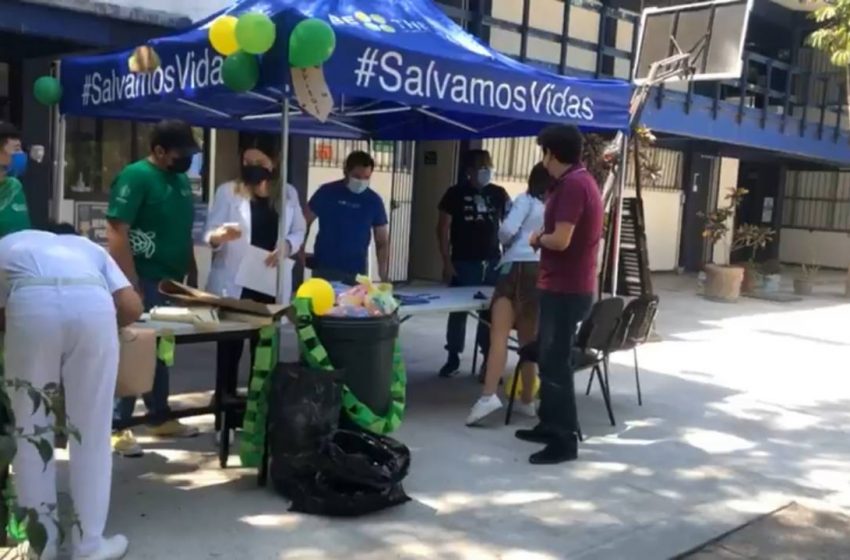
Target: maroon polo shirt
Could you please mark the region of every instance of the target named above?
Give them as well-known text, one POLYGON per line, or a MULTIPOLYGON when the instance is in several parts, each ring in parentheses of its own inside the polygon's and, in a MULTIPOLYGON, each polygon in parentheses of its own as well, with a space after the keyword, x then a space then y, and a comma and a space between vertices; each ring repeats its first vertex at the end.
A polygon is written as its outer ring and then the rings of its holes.
POLYGON ((541 247, 538 287, 545 291, 564 294, 592 294, 596 292, 598 251, 603 229, 603 206, 597 182, 583 165, 575 165, 558 180, 547 195, 544 218, 544 233, 553 233, 556 224, 566 222, 575 225, 570 245, 563 251, 555 251, 541 247))

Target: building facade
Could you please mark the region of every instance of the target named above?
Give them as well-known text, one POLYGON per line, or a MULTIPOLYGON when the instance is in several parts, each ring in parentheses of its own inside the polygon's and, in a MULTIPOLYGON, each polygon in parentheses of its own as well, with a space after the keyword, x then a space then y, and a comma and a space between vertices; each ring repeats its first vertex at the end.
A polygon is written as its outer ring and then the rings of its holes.
MULTIPOLYGON (((650 155, 661 169, 660 177, 644 190, 651 269, 658 270, 698 270, 706 260, 724 261, 726 254, 710 254, 701 234, 702 221, 697 214, 715 206, 729 188, 744 187, 751 191, 736 219, 741 223, 771 224, 781 235, 758 258, 775 258, 794 263, 813 263, 844 268, 850 264, 850 170, 850 149, 843 80, 839 70, 803 43, 814 23, 806 16, 817 4, 786 0, 754 0, 741 79, 728 82, 668 85, 653 92, 644 120, 660 139, 650 155)), ((634 0, 439 0, 448 16, 497 50, 524 62, 568 75, 627 79, 631 73, 641 3, 634 0)), ((290 174, 304 201, 322 181, 338 177, 344 154, 360 145, 377 154, 378 166, 374 186, 384 198, 391 217, 394 280, 438 277, 439 267, 434 229, 438 197, 457 177, 458 153, 479 144, 447 142, 392 143, 292 139, 290 174)), ((0 1, 0 5, 26 5, 43 10, 61 10, 109 27, 77 31, 74 37, 62 37, 57 28, 44 29, 31 38, 36 46, 16 51, 11 40, 0 54, 0 118, 22 121, 29 142, 49 143, 50 112, 35 106, 24 86, 50 69, 50 61, 62 54, 126 44, 205 17, 228 4, 227 0, 146 0, 73 1, 63 0, 0 1)), ((112 178, 120 165, 145 153, 146 125, 120 121, 67 119, 60 216, 95 227, 112 178)), ((234 176, 238 168, 239 135, 230 131, 198 131, 206 152, 194 170, 200 223, 213 186, 234 176)), ((498 179, 514 194, 524 189, 525 176, 539 155, 532 138, 490 139, 480 143, 495 155, 498 179)), ((32 197, 46 218, 52 170, 34 170, 32 197)))

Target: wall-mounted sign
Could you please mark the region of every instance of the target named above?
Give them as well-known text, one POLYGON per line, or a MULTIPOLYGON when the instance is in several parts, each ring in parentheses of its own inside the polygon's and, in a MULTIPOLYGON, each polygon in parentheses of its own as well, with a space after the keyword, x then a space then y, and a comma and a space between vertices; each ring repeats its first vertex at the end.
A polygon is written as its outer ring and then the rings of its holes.
POLYGON ((437 165, 438 159, 436 151, 425 151, 424 154, 424 165, 437 165))
POLYGON ((93 202, 79 201, 75 203, 74 222, 76 230, 94 242, 101 245, 106 246, 107 242, 106 231, 107 225, 106 214, 108 207, 108 202, 93 202))

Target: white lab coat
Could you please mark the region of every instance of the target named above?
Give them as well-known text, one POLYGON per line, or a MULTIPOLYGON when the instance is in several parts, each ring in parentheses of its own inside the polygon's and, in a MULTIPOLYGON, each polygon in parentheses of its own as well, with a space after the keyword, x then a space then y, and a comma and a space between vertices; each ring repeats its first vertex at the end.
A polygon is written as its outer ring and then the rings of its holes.
MULTIPOLYGON (((6 330, 4 338, 6 378, 26 381, 39 388, 64 382, 67 421, 79 430, 82 440, 70 439, 70 484, 73 504, 83 532, 72 530, 75 554, 91 554, 100 547, 110 501, 112 458, 110 439, 113 404, 119 357, 118 331, 115 305, 111 294, 131 284, 103 248, 82 237, 27 230, 5 236, 0 242, 0 306, 6 309, 6 330)), ((20 505, 37 509, 48 532, 49 545, 54 545, 58 535, 45 504, 56 504, 56 462, 51 459, 45 467, 36 449, 29 443, 20 442, 14 462, 15 482, 20 505)), ((27 435, 48 424, 43 407, 34 413, 32 402, 24 390, 12 392, 12 404, 18 427, 27 435)))
MULTIPOLYGON (((235 191, 236 182, 228 182, 218 187, 214 196, 213 206, 207 220, 204 240, 208 243, 215 230, 226 223, 239 223, 243 235, 239 239, 231 241, 213 249, 213 258, 206 288, 209 293, 231 297, 239 297, 243 288, 235 283, 240 264, 251 244, 251 213, 250 200, 235 191)), ((287 229, 286 238, 294 254, 299 251, 304 242, 306 231, 306 224, 297 193, 293 186, 287 184, 287 203, 285 215, 287 229)), ((287 302, 290 297, 288 293, 283 295, 287 302)), ((291 277, 288 286, 291 291, 291 277)))

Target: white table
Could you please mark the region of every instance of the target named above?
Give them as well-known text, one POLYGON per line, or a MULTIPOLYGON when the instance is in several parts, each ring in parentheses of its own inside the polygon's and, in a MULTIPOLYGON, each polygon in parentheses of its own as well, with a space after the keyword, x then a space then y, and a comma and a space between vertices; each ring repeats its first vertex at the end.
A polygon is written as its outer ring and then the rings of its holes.
POLYGON ((464 312, 474 316, 478 313, 489 309, 494 288, 488 286, 468 287, 423 286, 421 287, 408 287, 394 291, 396 294, 411 296, 427 296, 431 298, 427 303, 401 306, 398 312, 404 321, 413 316, 429 314, 446 314, 454 312, 464 312), (475 298, 476 294, 483 294, 485 298, 475 298))

